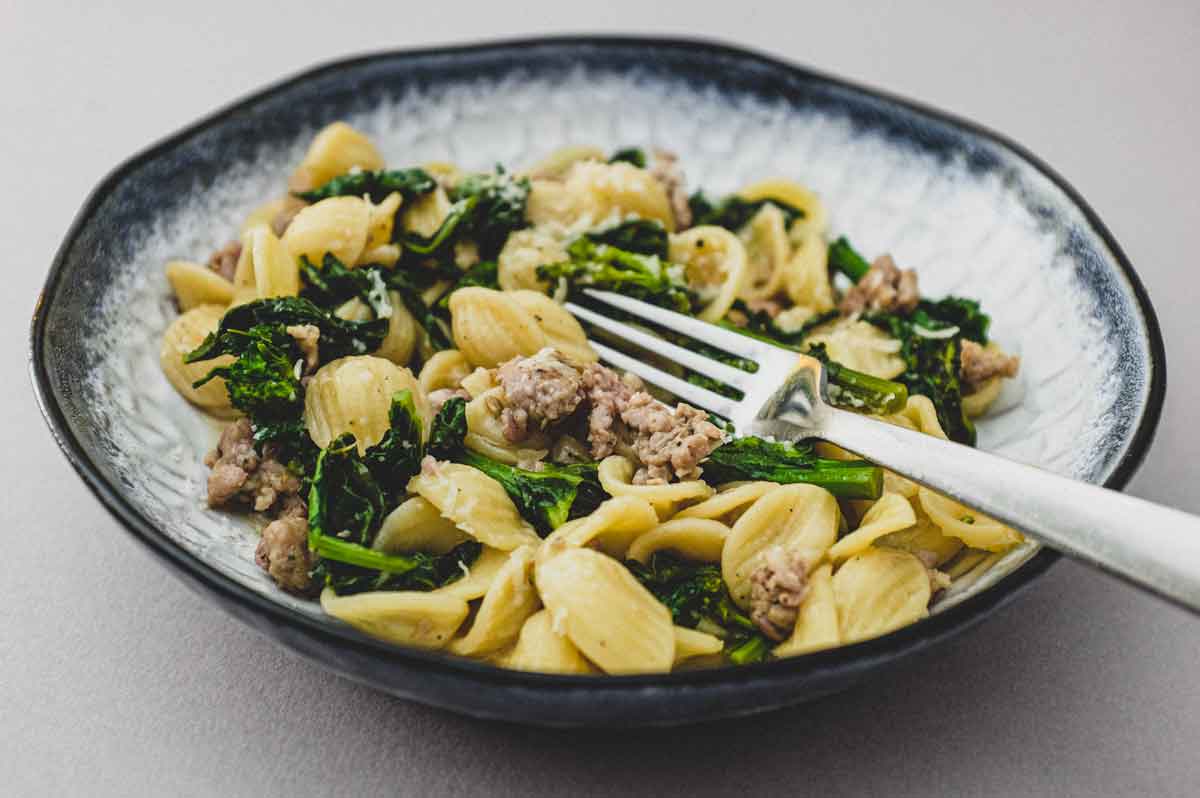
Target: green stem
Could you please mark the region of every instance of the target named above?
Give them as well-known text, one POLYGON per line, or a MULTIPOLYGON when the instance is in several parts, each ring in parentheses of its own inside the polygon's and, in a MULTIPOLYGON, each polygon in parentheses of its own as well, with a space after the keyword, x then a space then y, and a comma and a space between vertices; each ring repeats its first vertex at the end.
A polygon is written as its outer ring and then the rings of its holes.
POLYGON ((840 237, 829 245, 828 261, 830 266, 842 272, 854 282, 861 280, 870 270, 870 265, 851 245, 845 237, 840 237))
POLYGON ((402 556, 386 554, 361 545, 345 541, 326 535, 318 535, 310 538, 310 548, 322 558, 370 569, 396 574, 406 573, 420 564, 414 559, 402 556))

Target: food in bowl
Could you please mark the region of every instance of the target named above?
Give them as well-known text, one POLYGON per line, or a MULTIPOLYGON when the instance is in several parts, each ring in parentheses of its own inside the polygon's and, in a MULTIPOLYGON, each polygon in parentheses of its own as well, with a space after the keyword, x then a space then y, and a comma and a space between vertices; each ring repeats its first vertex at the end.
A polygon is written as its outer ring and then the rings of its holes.
MULTIPOLYGON (((165 270, 181 312, 164 335, 160 362, 181 396, 227 424, 208 457, 207 502, 215 509, 249 513, 263 524, 255 559, 281 590, 318 599, 326 612, 376 638, 485 660, 514 669, 563 673, 648 673, 794 656, 881 635, 922 618, 937 594, 1022 541, 1015 530, 824 442, 784 442, 739 435, 729 424, 600 364, 583 327, 561 304, 590 286, 625 294, 817 357, 826 364, 831 402, 890 422, 971 445, 975 419, 987 411, 1020 364, 988 339, 989 317, 969 298, 922 298, 916 273, 883 254, 868 262, 846 239, 827 240, 827 214, 815 193, 788 179, 767 180, 720 199, 686 191, 682 166, 671 153, 568 147, 521 171, 464 172, 445 162, 391 170, 368 138, 342 122, 319 132, 282 195, 250 214, 237 239, 217 249, 206 264, 173 260, 165 270)), ((755 366, 661 328, 653 332, 752 372, 755 366)), ((664 363, 685 379, 736 397, 736 389, 664 363)))

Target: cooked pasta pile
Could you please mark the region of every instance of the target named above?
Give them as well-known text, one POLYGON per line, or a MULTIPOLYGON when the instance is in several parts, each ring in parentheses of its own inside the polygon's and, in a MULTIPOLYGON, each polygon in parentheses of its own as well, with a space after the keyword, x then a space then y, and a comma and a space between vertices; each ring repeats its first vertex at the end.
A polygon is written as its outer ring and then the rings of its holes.
MULTIPOLYGON (((827 213, 814 193, 789 180, 767 180, 720 200, 686 191, 682 167, 671 153, 570 147, 521 172, 467 173, 445 162, 390 170, 370 140, 342 122, 319 132, 282 196, 253 211, 236 238, 204 263, 173 261, 165 271, 182 313, 165 333, 160 363, 181 396, 227 424, 207 460, 209 505, 253 514, 264 523, 255 559, 282 590, 319 599, 325 611, 371 636, 532 671, 587 674, 647 673, 792 656, 875 637, 923 618, 936 595, 1022 540, 1014 530, 824 442, 787 443, 741 436, 726 423, 600 364, 584 328, 561 304, 589 285, 623 293, 817 357, 826 364, 833 403, 929 434, 973 444, 973 418, 985 413, 1019 363, 988 341, 988 318, 973 300, 921 297, 916 274, 883 255, 868 263, 845 239, 827 240, 827 213)), ((757 366, 688 340, 672 329, 646 329, 750 372, 757 366)), ((680 377, 736 398, 737 390, 665 362, 680 377)))

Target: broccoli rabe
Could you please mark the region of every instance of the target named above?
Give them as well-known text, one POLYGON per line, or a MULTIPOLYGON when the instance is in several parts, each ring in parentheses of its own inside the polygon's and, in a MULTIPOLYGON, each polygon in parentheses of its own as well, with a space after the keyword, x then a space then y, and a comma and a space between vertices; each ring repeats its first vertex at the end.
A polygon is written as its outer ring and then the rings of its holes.
POLYGON ((420 553, 405 555, 388 554, 371 548, 387 510, 402 497, 409 479, 419 468, 421 453, 421 420, 415 410, 411 393, 406 390, 394 396, 390 417, 392 425, 382 440, 360 457, 353 435, 347 434, 336 439, 317 456, 309 493, 309 548, 320 558, 313 575, 342 595, 370 590, 428 590, 442 585, 462 575, 462 566, 474 561, 482 547, 472 540, 443 555, 420 553))
POLYGON ((618 149, 609 159, 609 163, 615 163, 624 162, 629 163, 639 168, 645 168, 647 164, 647 158, 644 150, 636 147, 618 149))
POLYGON ((626 564, 632 574, 661 602, 669 609, 675 624, 712 634, 725 640, 724 655, 735 664, 745 664, 764 660, 769 652, 769 643, 753 622, 733 601, 717 565, 691 562, 666 552, 656 552, 646 564, 630 560, 626 564))
POLYGON ((537 267, 537 272, 540 279, 555 283, 561 280, 571 289, 590 287, 617 292, 644 301, 684 313, 692 312, 696 297, 687 287, 684 269, 680 265, 668 263, 656 255, 643 255, 623 250, 611 245, 596 242, 587 237, 580 237, 568 247, 569 261, 537 267))
POLYGON ((839 498, 856 499, 877 499, 882 492, 882 469, 865 461, 844 461, 817 457, 811 442, 779 442, 748 436, 733 439, 714 450, 702 464, 702 479, 714 485, 745 480, 762 480, 786 484, 793 483, 813 484, 823 488, 839 498))
POLYGON ((853 247, 845 237, 840 237, 830 244, 828 250, 828 264, 830 268, 839 271, 847 276, 851 281, 856 283, 864 277, 870 269, 870 264, 853 247))
POLYGON ((804 218, 804 211, 782 200, 774 198, 750 200, 734 195, 715 202, 709 199, 703 192, 697 191, 689 199, 689 206, 692 213, 693 225, 716 225, 735 232, 740 230, 754 218, 764 205, 770 204, 776 206, 783 214, 785 227, 789 227, 797 219, 804 218))
POLYGON ((605 229, 584 234, 584 238, 595 244, 605 244, 630 253, 656 256, 665 261, 668 257, 669 243, 668 235, 664 227, 656 220, 635 219, 627 221, 605 229))
POLYGON ((295 194, 311 204, 333 196, 369 196, 372 202, 380 203, 392 192, 401 192, 405 203, 434 190, 438 183, 424 170, 417 168, 400 170, 383 170, 350 172, 332 179, 318 188, 295 194))
POLYGON ((467 215, 460 234, 474 241, 478 246, 481 257, 487 259, 494 258, 503 246, 509 234, 527 226, 525 212, 531 184, 528 178, 512 176, 497 165, 494 172, 466 176, 451 192, 452 199, 458 202, 474 203, 471 212, 467 215))
MULTIPOLYGON (((213 343, 214 357, 229 354, 236 355, 236 360, 227 365, 213 368, 207 375, 192 385, 197 388, 218 377, 223 378, 232 405, 254 419, 278 420, 296 416, 303 408, 303 393, 295 365, 300 356, 296 343, 281 324, 257 324, 244 331, 231 329, 223 332, 218 343, 213 343)), ((191 357, 194 352, 185 357, 185 362, 210 358, 191 357)))
POLYGON ((375 319, 361 322, 342 319, 302 297, 282 297, 257 300, 231 308, 223 317, 216 332, 209 334, 199 347, 184 358, 187 363, 208 360, 224 354, 237 354, 243 346, 238 339, 252 328, 259 325, 297 326, 312 325, 320 330, 319 352, 322 363, 347 356, 367 354, 377 350, 388 333, 388 319, 375 319))
POLYGON ((543 536, 572 518, 592 512, 607 496, 599 484, 596 463, 570 465, 542 464, 541 470, 533 471, 498 462, 467 448, 463 443, 467 429, 465 412, 466 402, 460 398, 450 398, 434 418, 428 450, 435 457, 452 461, 478 469, 502 485, 521 515, 543 536))

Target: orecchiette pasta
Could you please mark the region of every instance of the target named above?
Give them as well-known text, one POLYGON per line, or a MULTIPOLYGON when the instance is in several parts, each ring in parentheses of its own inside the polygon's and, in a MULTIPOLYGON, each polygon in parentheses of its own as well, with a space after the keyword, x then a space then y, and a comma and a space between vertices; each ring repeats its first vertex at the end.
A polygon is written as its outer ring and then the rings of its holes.
POLYGON ((778 547, 800 556, 810 569, 825 555, 837 536, 839 513, 836 501, 827 491, 812 485, 796 484, 778 487, 758 499, 736 522, 723 548, 721 564, 723 577, 735 602, 744 607, 749 607, 752 575, 762 564, 766 550, 778 547))
POLYGON ((321 595, 321 606, 324 611, 367 634, 390 642, 417 647, 434 649, 444 647, 467 616, 469 609, 467 602, 459 597, 434 592, 396 591, 371 592, 341 597, 327 588, 321 595))
POLYGON ((450 652, 466 656, 478 656, 497 651, 516 642, 524 624, 542 605, 531 579, 533 564, 533 546, 527 546, 515 550, 493 580, 466 635, 451 642, 450 652))
POLYGON ((531 356, 547 345, 547 337, 532 313, 503 292, 479 287, 467 287, 454 292, 449 302, 454 341, 457 348, 472 365, 492 368, 519 356, 531 356))
POLYGON ((384 167, 384 160, 374 145, 367 137, 344 122, 335 122, 322 129, 313 140, 300 166, 293 175, 288 185, 295 191, 305 191, 320 185, 333 178, 356 169, 375 170, 384 167))
POLYGON ((366 248, 372 220, 372 204, 360 197, 340 196, 325 199, 304 208, 294 217, 284 234, 282 242, 293 259, 307 258, 315 266, 321 266, 326 254, 331 254, 348 267, 356 264, 366 248))
POLYGON ((847 561, 833 576, 832 585, 838 612, 839 628, 843 642, 849 643, 876 637, 924 617, 931 594, 930 578, 923 564, 913 555, 897 550, 870 548, 847 561))
POLYGON ((464 380, 472 372, 472 367, 459 350, 450 349, 436 353, 426 361, 418 376, 418 382, 422 392, 427 395, 436 390, 445 389, 455 389, 461 386, 464 380))
POLYGON ((477 469, 463 465, 447 463, 423 471, 410 482, 408 490, 425 498, 469 536, 492 548, 510 551, 525 545, 538 543, 538 539, 530 524, 523 519, 502 486, 492 478, 477 469))
POLYGON ((832 567, 828 562, 816 568, 808 577, 808 590, 798 609, 796 623, 791 636, 773 650, 777 657, 790 657, 833 647, 841 644, 841 634, 839 625, 838 608, 835 598, 832 577, 832 567))
POLYGON ((214 368, 228 365, 234 360, 230 355, 214 360, 188 364, 183 363, 184 356, 202 343, 207 335, 215 331, 224 312, 224 308, 216 305, 201 305, 185 312, 173 322, 164 334, 160 350, 160 364, 166 377, 178 393, 193 404, 218 417, 229 418, 237 415, 230 402, 224 381, 218 377, 196 389, 192 384, 204 377, 214 368))
POLYGON ((871 507, 865 514, 856 530, 836 542, 829 550, 829 558, 837 563, 863 551, 879 538, 909 527, 916 523, 916 517, 910 502, 900 495, 885 493, 871 507))
POLYGON ((548 290, 551 286, 537 276, 537 267, 569 260, 565 246, 560 239, 535 228, 515 232, 508 239, 498 256, 498 281, 502 290, 509 291, 528 289, 542 291, 548 290))
POLYGON ((201 265, 185 261, 170 261, 166 267, 166 275, 181 310, 186 312, 202 305, 227 305, 233 300, 233 284, 212 270, 201 265))
POLYGON ((521 629, 516 645, 501 661, 504 666, 517 670, 552 673, 590 674, 597 672, 564 633, 556 631, 551 613, 544 609, 527 619, 521 629))
POLYGON ((430 502, 418 495, 406 500, 389 513, 384 519, 373 545, 374 549, 391 554, 403 554, 422 551, 437 554, 445 554, 467 538, 466 534, 451 521, 443 516, 430 502))
POLYGON ((669 671, 674 661, 675 645, 674 629, 669 611, 617 561, 592 549, 568 547, 536 566, 535 578, 542 600, 551 614, 552 626, 562 630, 575 646, 597 667, 609 674, 663 672, 669 671))
POLYGON ((970 547, 994 552, 1007 549, 1023 540, 1019 533, 986 516, 922 487, 918 493, 920 503, 932 522, 948 536, 957 538, 970 547))
POLYGON ((352 356, 333 361, 320 368, 313 376, 307 388, 305 398, 304 423, 314 443, 323 448, 342 434, 353 433, 360 453, 379 442, 390 426, 389 413, 393 397, 404 389, 411 390, 419 415, 426 420, 430 417, 427 403, 411 371, 382 358, 371 356, 352 356))
POLYGON ((702 320, 715 322, 723 318, 743 290, 747 275, 747 254, 742 241, 732 232, 712 225, 694 227, 670 238, 669 260, 685 265, 688 285, 701 296, 702 308, 696 315, 702 320))
POLYGON ((715 520, 700 518, 681 518, 677 516, 638 536, 628 548, 626 555, 628 559, 644 563, 657 551, 672 551, 694 561, 719 562, 725 541, 730 532, 729 527, 715 520))
MULTIPOLYGON (((830 402, 924 434, 970 443, 970 418, 986 412, 1018 365, 986 338, 987 319, 970 300, 921 296, 914 275, 885 256, 863 257, 844 238, 830 243, 827 212, 814 191, 787 179, 765 180, 723 198, 692 189, 675 154, 659 150, 566 147, 526 171, 469 172, 447 162, 388 166, 367 136, 340 122, 320 130, 288 184, 289 192, 254 208, 231 243, 222 232, 210 257, 168 262, 165 275, 182 313, 163 334, 162 371, 180 395, 209 413, 233 419, 205 460, 208 506, 262 514, 255 560, 282 590, 319 599, 324 612, 369 635, 401 645, 434 648, 512 669, 578 675, 652 673, 798 656, 884 634, 954 601, 1023 539, 1018 532, 825 441, 792 449, 752 435, 731 445, 733 429, 663 389, 602 365, 588 335, 620 350, 625 344, 592 325, 586 330, 566 308, 599 300, 586 287, 620 293, 803 352, 819 344, 830 361, 830 402), (885 416, 903 390, 910 396, 902 410, 885 416), (196 387, 216 367, 223 376, 196 387)), ((733 396, 660 347, 645 346, 635 356, 686 382, 733 396)), ((647 322, 638 329, 749 371, 753 366, 683 339, 685 326, 647 322)))

